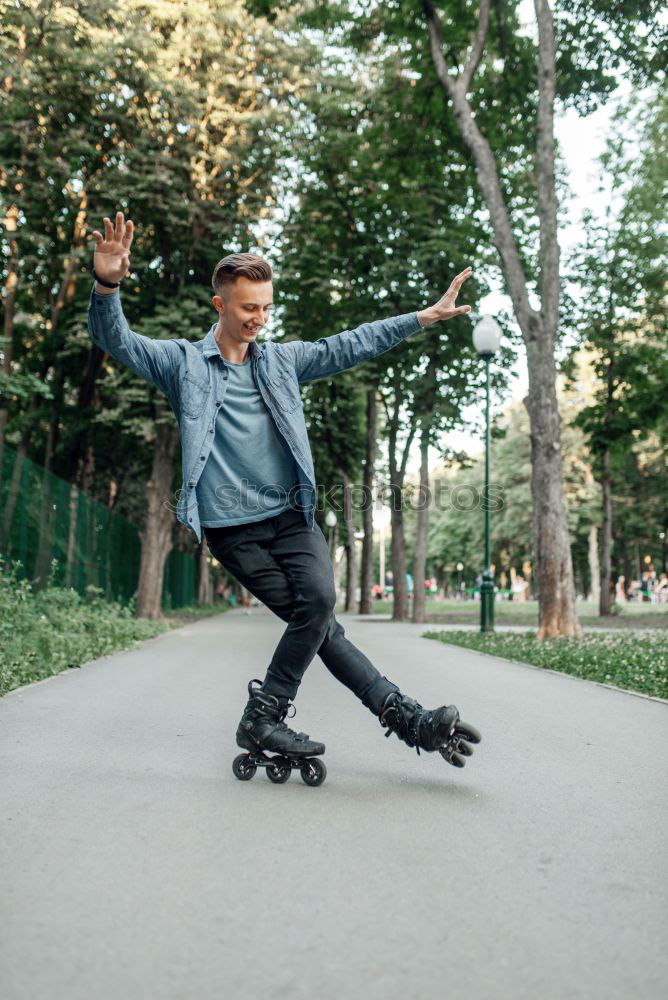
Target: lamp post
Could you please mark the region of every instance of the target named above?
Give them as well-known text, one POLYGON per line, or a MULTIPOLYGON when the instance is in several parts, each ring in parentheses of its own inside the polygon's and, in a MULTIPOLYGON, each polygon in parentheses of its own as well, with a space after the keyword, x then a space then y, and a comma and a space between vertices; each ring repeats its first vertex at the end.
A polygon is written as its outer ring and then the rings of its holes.
POLYGON ((490 429, 490 362, 499 348, 501 337, 501 328, 491 316, 485 314, 473 329, 473 341, 475 349, 486 364, 486 403, 485 416, 486 434, 485 457, 485 473, 484 536, 485 540, 484 567, 481 586, 481 622, 480 631, 485 633, 494 631, 494 583, 491 569, 490 538, 489 480, 491 440, 490 429))
POLYGON ((459 593, 458 595, 459 599, 463 599, 463 594, 462 581, 463 583, 462 573, 464 569, 464 566, 462 562, 457 562, 456 568, 459 574, 459 593))

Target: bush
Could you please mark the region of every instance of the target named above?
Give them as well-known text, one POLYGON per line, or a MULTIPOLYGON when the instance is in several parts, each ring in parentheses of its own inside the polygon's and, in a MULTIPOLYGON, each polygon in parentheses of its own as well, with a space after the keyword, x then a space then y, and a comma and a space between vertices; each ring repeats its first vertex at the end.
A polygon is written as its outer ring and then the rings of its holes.
POLYGON ((152 637, 174 627, 175 622, 153 621, 135 618, 135 599, 124 605, 103 600, 99 588, 89 587, 84 598, 74 589, 54 586, 55 560, 46 587, 34 595, 29 581, 20 575, 21 562, 10 563, 0 554, 0 694, 22 685, 50 676, 70 667, 76 667, 100 656, 133 646, 137 641, 152 637))

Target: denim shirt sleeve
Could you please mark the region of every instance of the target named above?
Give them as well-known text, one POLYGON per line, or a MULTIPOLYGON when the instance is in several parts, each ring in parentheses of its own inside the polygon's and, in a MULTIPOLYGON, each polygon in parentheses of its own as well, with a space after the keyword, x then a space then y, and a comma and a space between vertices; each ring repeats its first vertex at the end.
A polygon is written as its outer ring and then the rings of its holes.
POLYGON ((150 382, 169 397, 171 392, 171 382, 180 362, 181 350, 175 341, 154 339, 139 334, 131 330, 123 312, 118 290, 109 295, 98 295, 93 287, 89 303, 88 318, 88 329, 92 341, 111 356, 131 369, 134 373, 150 382))
POLYGON ((396 346, 411 334, 423 328, 417 317, 417 311, 364 324, 356 328, 314 341, 294 341, 287 344, 294 352, 296 374, 300 383, 333 375, 379 355, 396 346))

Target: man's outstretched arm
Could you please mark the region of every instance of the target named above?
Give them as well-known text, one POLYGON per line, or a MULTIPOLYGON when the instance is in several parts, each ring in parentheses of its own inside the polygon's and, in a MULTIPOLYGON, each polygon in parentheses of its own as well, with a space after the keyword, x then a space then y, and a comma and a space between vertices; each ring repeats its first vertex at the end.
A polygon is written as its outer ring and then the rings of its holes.
POLYGON ((462 285, 473 272, 469 266, 454 279, 446 293, 433 305, 423 310, 369 323, 365 323, 354 329, 314 341, 294 341, 284 346, 294 352, 295 369, 299 382, 306 382, 333 375, 371 358, 379 355, 396 346, 413 333, 427 326, 470 312, 471 306, 456 306, 457 295, 462 285))
MULTIPOLYGON (((90 337, 96 345, 169 396, 172 378, 180 358, 180 349, 174 341, 157 340, 143 336, 131 330, 123 313, 118 289, 109 289, 96 281, 90 297, 88 316, 88 326, 90 337)), ((129 269, 129 258, 134 229, 132 221, 124 222, 122 212, 117 212, 115 229, 108 218, 104 218, 105 238, 97 231, 92 232, 96 242, 94 260, 94 272, 104 281, 111 283, 120 282, 129 269)))

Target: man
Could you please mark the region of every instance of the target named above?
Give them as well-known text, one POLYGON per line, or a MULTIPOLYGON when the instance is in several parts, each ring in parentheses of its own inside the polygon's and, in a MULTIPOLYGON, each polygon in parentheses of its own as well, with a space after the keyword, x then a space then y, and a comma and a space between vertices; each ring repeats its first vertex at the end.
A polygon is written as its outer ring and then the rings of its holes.
MULTIPOLYGON (((282 754, 281 763, 294 766, 324 752, 324 745, 290 729, 284 721, 304 673, 317 652, 330 671, 378 717, 383 727, 417 750, 439 751, 452 765, 463 766, 480 734, 460 721, 457 709, 449 705, 430 711, 400 692, 348 639, 333 613, 336 593, 327 543, 314 518, 316 483, 298 384, 332 375, 382 353, 428 325, 470 312, 470 306, 455 306, 458 290, 471 273, 471 267, 458 274, 441 300, 427 309, 372 323, 321 340, 257 344, 258 335, 269 319, 273 298, 271 265, 255 254, 229 254, 214 268, 212 302, 219 320, 201 341, 154 340, 131 331, 123 314, 118 289, 128 271, 134 224, 118 212, 114 223, 104 218, 104 236, 95 230, 94 284, 89 307, 89 331, 93 342, 164 392, 177 416, 181 433, 184 479, 177 510, 178 520, 192 528, 200 542, 203 529, 212 554, 239 582, 288 624, 271 659, 264 681, 252 680, 248 686, 249 698, 236 734, 238 745, 251 752, 244 778, 260 763, 266 766, 265 750, 282 754)), ((269 776, 278 781, 289 770, 272 768, 269 776)))

